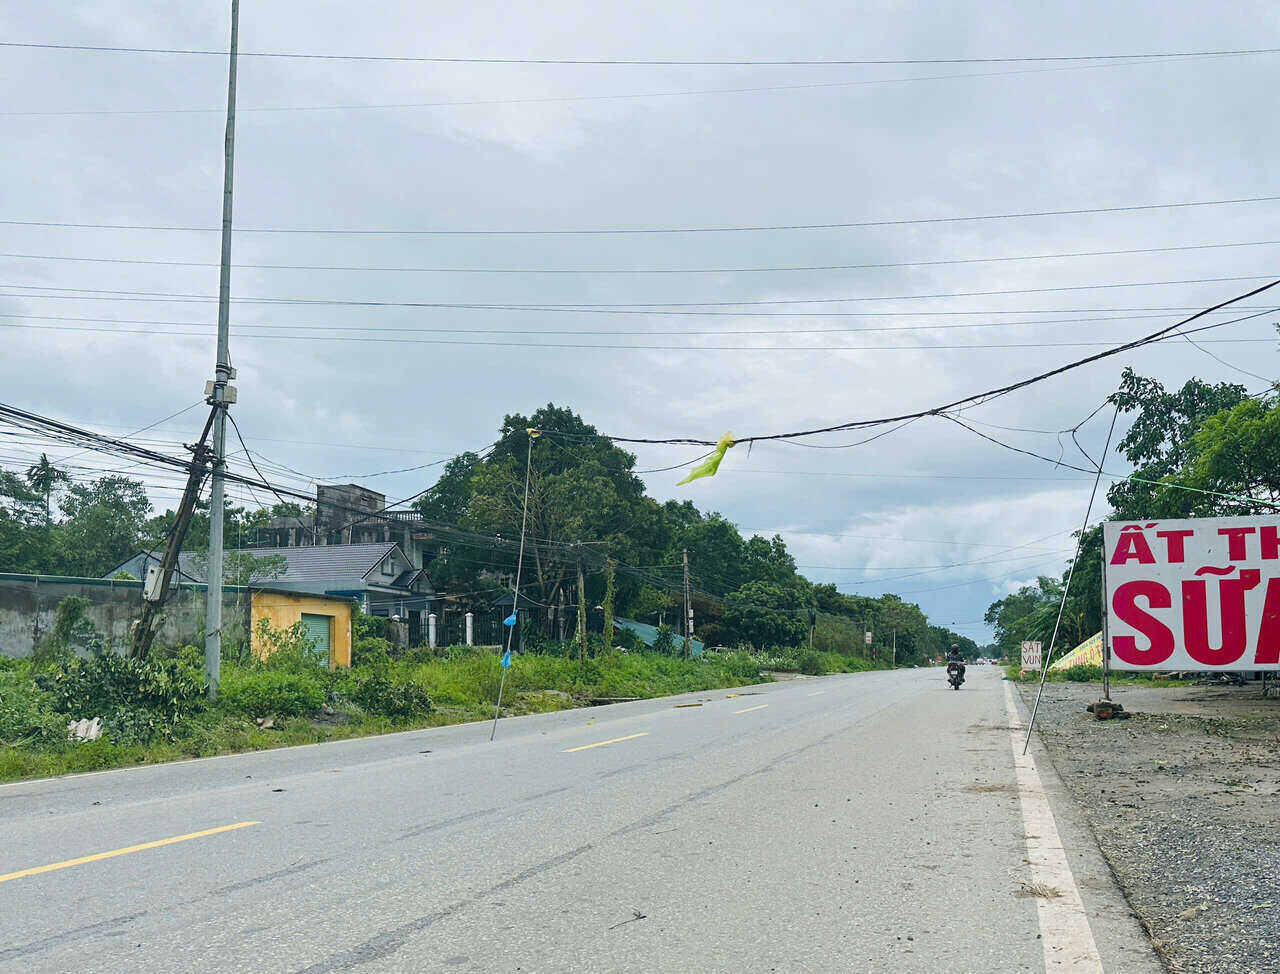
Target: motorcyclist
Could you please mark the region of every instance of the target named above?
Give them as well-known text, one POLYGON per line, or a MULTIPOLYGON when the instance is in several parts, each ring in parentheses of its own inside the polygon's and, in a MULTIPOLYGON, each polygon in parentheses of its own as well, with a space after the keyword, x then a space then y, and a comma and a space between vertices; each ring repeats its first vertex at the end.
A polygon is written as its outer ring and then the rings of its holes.
POLYGON ((948 671, 953 663, 959 667, 959 675, 963 681, 965 673, 965 664, 964 659, 958 644, 952 644, 947 654, 948 671))

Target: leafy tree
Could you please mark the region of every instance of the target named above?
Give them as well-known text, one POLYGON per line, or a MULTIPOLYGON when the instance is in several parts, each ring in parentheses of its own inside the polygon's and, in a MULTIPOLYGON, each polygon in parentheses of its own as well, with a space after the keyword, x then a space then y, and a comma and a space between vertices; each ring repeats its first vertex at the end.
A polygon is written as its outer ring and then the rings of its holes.
POLYGON ((102 477, 92 483, 71 485, 59 502, 66 519, 57 528, 56 541, 62 573, 95 578, 135 554, 141 545, 150 504, 143 486, 137 481, 115 475, 102 477))
POLYGON ((996 643, 1005 659, 1018 659, 1020 643, 1025 640, 1040 641, 1048 653, 1060 607, 1062 616, 1054 649, 1055 657, 1098 632, 1097 611, 1091 617, 1085 610, 1085 603, 1099 604, 1100 592, 1097 588, 1088 589, 1083 585, 1077 590, 1078 577, 1072 582, 1072 592, 1080 592, 1062 607, 1063 581, 1042 575, 1035 586, 1026 586, 989 606, 985 619, 996 631, 996 643))
MULTIPOLYGON (((526 558, 523 575, 536 600, 547 606, 557 603, 561 593, 576 584, 576 559, 565 543, 587 544, 593 569, 587 595, 589 605, 604 597, 600 556, 607 553, 621 561, 642 564, 654 557, 653 502, 644 496, 642 482, 633 472, 635 456, 618 448, 570 411, 549 404, 529 416, 513 415, 504 418, 501 440, 490 455, 473 467, 462 525, 476 532, 503 537, 507 545, 490 552, 448 541, 454 566, 471 564, 478 570, 497 553, 508 559, 520 534, 524 503, 525 465, 529 427, 544 432, 533 444, 533 461, 530 467, 526 558)), ((629 575, 618 578, 618 603, 626 606, 638 594, 641 582, 629 575)))
POLYGON ((808 636, 808 621, 807 608, 798 589, 767 581, 749 581, 725 599, 725 627, 741 641, 757 647, 774 646, 796 646, 808 636))
POLYGON ((60 485, 69 483, 70 479, 66 472, 54 466, 46 454, 41 453, 39 461, 26 470, 26 479, 31 488, 44 498, 45 520, 47 525, 52 523, 52 500, 54 492, 60 485))
POLYGON ((441 476, 428 493, 417 499, 412 506, 425 520, 456 524, 466 516, 469 502, 473 493, 472 480, 474 469, 479 461, 478 455, 472 452, 466 452, 448 461, 441 476))
POLYGON ((971 638, 942 627, 929 626, 937 654, 943 656, 952 645, 956 645, 965 659, 970 661, 975 660, 983 655, 982 649, 971 638))
MULTIPOLYGON (((1108 492, 1114 519, 1135 520, 1241 515, 1273 510, 1266 501, 1280 501, 1280 406, 1275 395, 1256 400, 1246 397, 1244 386, 1231 383, 1210 384, 1193 377, 1171 394, 1158 382, 1126 369, 1117 399, 1121 411, 1136 413, 1135 421, 1116 449, 1134 466, 1137 480, 1117 481, 1108 492)), ((996 631, 996 645, 1004 658, 1015 658, 1022 640, 1039 640, 1047 646, 1061 605, 1062 621, 1055 652, 1070 647, 1100 630, 1102 589, 1102 525, 1095 525, 1084 533, 1067 601, 1062 605, 1062 590, 1068 578, 1065 570, 1059 578, 1041 577, 1038 582, 991 604, 984 618, 996 631)))
POLYGON ((1240 516, 1273 511, 1280 500, 1280 413, 1280 400, 1273 396, 1260 400, 1246 400, 1205 420, 1189 441, 1185 465, 1174 478, 1184 484, 1201 490, 1247 497, 1251 500, 1236 500, 1207 493, 1195 496, 1193 504, 1198 516, 1240 516))
POLYGON ((796 574, 796 566, 794 558, 788 553, 784 540, 777 534, 771 539, 766 539, 759 536, 753 536, 744 543, 742 555, 742 571, 747 577, 775 582, 784 585, 790 583, 796 574))
POLYGON ((1246 397, 1244 386, 1232 383, 1209 384, 1197 378, 1190 379, 1176 392, 1170 393, 1156 380, 1138 375, 1130 368, 1126 368, 1116 400, 1121 411, 1137 413, 1132 425, 1116 449, 1135 467, 1134 475, 1143 481, 1116 481, 1106 495, 1118 519, 1189 517, 1204 509, 1203 499, 1192 492, 1159 487, 1158 482, 1181 470, 1193 456, 1192 439, 1210 417, 1240 405, 1246 397))
POLYGON ((49 572, 53 570, 50 564, 52 547, 51 537, 44 520, 43 498, 25 479, 0 469, 0 570, 33 573, 49 572))

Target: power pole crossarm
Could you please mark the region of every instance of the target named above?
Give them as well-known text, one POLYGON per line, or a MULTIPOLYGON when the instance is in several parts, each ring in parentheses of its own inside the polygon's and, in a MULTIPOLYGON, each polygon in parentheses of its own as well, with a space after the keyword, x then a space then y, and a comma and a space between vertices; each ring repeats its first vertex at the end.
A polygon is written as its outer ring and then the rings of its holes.
POLYGON ((234 374, 230 364, 229 347, 229 320, 237 58, 239 0, 231 0, 231 29, 229 59, 227 114, 224 147, 224 175, 216 369, 210 401, 214 408, 213 449, 206 615, 205 666, 209 697, 216 700, 220 679, 222 599, 226 409, 235 396, 228 384, 234 374))

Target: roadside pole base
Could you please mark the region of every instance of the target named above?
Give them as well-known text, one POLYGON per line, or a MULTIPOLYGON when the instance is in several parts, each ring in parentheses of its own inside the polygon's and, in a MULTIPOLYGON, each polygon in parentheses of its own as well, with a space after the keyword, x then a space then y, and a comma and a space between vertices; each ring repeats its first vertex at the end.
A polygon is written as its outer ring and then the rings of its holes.
POLYGON ((1117 718, 1121 719, 1129 717, 1121 704, 1113 701, 1102 699, 1091 704, 1086 708, 1088 712, 1093 713, 1096 719, 1103 720, 1117 718))

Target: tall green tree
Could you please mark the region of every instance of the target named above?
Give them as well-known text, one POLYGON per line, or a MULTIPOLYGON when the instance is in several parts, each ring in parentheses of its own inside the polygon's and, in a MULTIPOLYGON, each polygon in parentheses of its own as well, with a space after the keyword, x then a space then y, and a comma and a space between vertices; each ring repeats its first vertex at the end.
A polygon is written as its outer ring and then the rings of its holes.
POLYGON ((25 476, 30 487, 44 498, 45 518, 46 525, 52 523, 52 503, 54 492, 62 485, 71 482, 68 474, 54 465, 43 451, 38 462, 27 469, 25 476))
POLYGON ((43 497, 25 479, 7 471, 0 470, 0 571, 27 573, 49 573, 57 570, 51 563, 53 548, 43 509, 43 497))
POLYGON ((106 476, 87 484, 74 484, 67 489, 59 502, 65 518, 56 530, 56 545, 59 553, 62 573, 88 577, 98 577, 135 554, 142 545, 150 504, 144 488, 139 482, 120 476, 106 476))
POLYGON ((1192 492, 1161 487, 1159 481, 1170 477, 1187 465, 1194 452, 1192 439, 1209 418, 1240 405, 1246 398, 1245 387, 1232 383, 1209 384, 1197 378, 1189 379, 1177 392, 1168 392, 1157 380, 1139 375, 1130 368, 1125 368, 1116 401, 1121 412, 1135 414, 1131 427, 1116 448, 1134 467, 1134 476, 1141 480, 1116 481, 1108 490, 1107 498, 1117 517, 1123 519, 1190 517, 1205 509, 1205 501, 1192 492))
POLYGON ((759 647, 782 646, 796 646, 806 639, 809 632, 808 609, 798 588, 763 580, 747 582, 725 599, 724 626, 737 642, 759 647))

